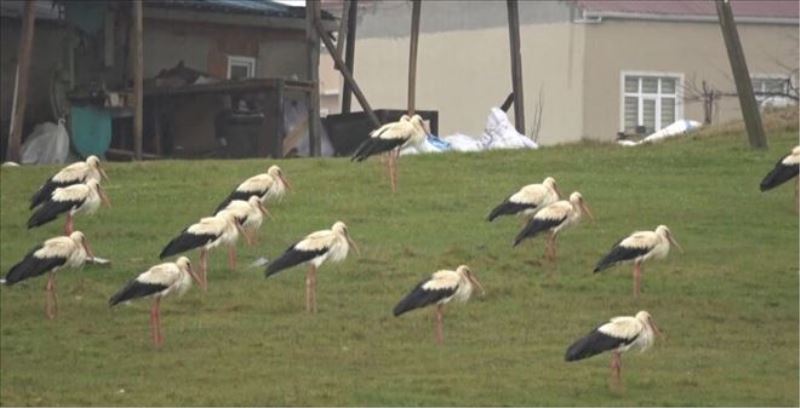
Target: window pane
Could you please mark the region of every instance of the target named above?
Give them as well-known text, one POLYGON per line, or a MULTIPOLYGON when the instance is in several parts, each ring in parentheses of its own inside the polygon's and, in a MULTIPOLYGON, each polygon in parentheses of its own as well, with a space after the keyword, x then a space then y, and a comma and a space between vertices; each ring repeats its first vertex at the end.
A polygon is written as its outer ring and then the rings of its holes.
POLYGON ((655 129, 655 120, 656 116, 655 107, 655 100, 651 99, 643 99, 643 124, 647 129, 647 133, 652 133, 655 129))
POLYGON ((784 91, 784 80, 777 78, 772 78, 765 80, 765 92, 772 92, 779 93, 784 91))
POLYGON ((639 77, 631 76, 626 76, 625 79, 625 92, 629 92, 634 93, 638 92, 638 83, 639 77))
POLYGON ((653 93, 653 94, 657 93, 658 79, 654 77, 642 77, 642 92, 645 93, 653 93))
POLYGON ((238 79, 248 78, 249 70, 248 71, 248 66, 242 65, 232 65, 231 68, 231 79, 237 80, 238 79))
POLYGON ((635 128, 638 123, 638 101, 636 97, 625 97, 624 126, 626 130, 630 130, 635 128))
POLYGON ((675 98, 661 98, 661 124, 662 128, 667 126, 675 122, 675 98))
POLYGON ((676 80, 672 78, 662 78, 661 81, 661 93, 664 94, 675 94, 676 80))

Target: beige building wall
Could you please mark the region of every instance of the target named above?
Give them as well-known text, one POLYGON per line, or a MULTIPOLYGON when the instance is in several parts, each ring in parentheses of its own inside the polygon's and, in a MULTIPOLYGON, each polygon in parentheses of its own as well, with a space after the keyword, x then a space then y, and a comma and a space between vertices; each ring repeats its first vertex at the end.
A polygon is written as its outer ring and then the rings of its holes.
MULTIPOLYGON (((586 138, 607 141, 614 140, 621 127, 622 98, 621 93, 621 72, 626 70, 677 73, 684 76, 684 99, 691 99, 691 92, 687 90, 693 82, 699 88, 703 80, 719 92, 734 93, 736 89, 719 26, 713 23, 692 23, 614 20, 607 20, 599 24, 585 24, 586 50, 584 72, 583 133, 586 138)), ((781 74, 788 77, 798 67, 798 33, 796 25, 739 24, 738 29, 751 75, 764 74, 781 74)), ((724 97, 719 104, 713 122, 721 122, 742 117, 736 97, 724 97)), ((684 100, 683 118, 702 122, 704 117, 702 103, 698 101, 684 100)))
MULTIPOLYGON (((478 137, 482 134, 490 108, 501 104, 511 91, 510 62, 507 27, 483 29, 420 33, 417 75, 417 109, 439 110, 440 135, 446 135, 458 132, 478 137)), ((580 119, 582 115, 584 26, 566 23, 530 24, 521 27, 521 34, 526 117, 526 132, 530 133, 541 89, 543 111, 539 142, 545 145, 579 140, 582 134, 580 119)), ((405 108, 407 101, 408 57, 409 37, 361 38, 356 45, 355 77, 373 108, 405 108)), ((361 109, 354 97, 352 107, 355 112, 361 109)), ((513 122, 513 107, 510 111, 513 122)))

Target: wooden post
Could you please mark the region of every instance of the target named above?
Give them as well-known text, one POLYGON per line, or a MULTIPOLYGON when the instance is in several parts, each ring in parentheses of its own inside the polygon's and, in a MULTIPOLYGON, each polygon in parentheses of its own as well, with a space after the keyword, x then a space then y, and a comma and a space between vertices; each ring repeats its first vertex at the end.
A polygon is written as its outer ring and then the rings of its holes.
MULTIPOLYGON (((320 38, 327 39, 323 30, 318 32, 315 28, 315 23, 319 18, 320 13, 319 0, 306 0, 306 29, 307 51, 307 61, 308 79, 312 84, 312 88, 309 93, 308 114, 309 156, 321 156, 321 138, 319 126, 320 117, 319 64, 319 42, 320 38)), ((332 54, 336 50, 331 50, 332 54)))
MULTIPOLYGON (((351 0, 348 12, 348 24, 346 40, 345 57, 345 65, 348 71, 351 75, 354 73, 354 58, 356 38, 358 0, 351 0)), ((352 93, 352 89, 349 83, 346 81, 343 87, 341 113, 348 113, 351 111, 352 93)))
POLYGON ((133 86, 134 111, 133 133, 134 143, 134 156, 135 160, 142 160, 143 152, 143 69, 143 61, 142 34, 143 30, 142 7, 142 0, 134 0, 132 4, 133 10, 132 38, 133 46, 132 66, 134 83, 133 86))
MULTIPOLYGON (((346 40, 348 29, 348 22, 350 14, 349 9, 351 5, 351 0, 344 0, 343 4, 342 15, 338 32, 336 46, 336 52, 341 58, 343 55, 343 51, 346 40)), ((334 67, 335 69, 335 62, 334 67)))
POLYGON ((416 68, 417 64, 417 58, 418 42, 421 8, 421 0, 412 0, 412 15, 410 39, 409 54, 408 83, 408 99, 407 108, 409 116, 414 115, 415 111, 416 68))
POLYGON ((35 14, 35 0, 31 0, 24 3, 24 7, 21 30, 20 43, 18 51, 16 79, 14 95, 14 99, 12 103, 12 109, 11 126, 9 136, 7 157, 9 161, 19 162, 21 159, 21 143, 27 99, 30 68, 34 36, 35 14))
POLYGON ((523 86, 521 56, 521 45, 519 27, 519 21, 518 0, 507 0, 508 17, 509 27, 509 40, 511 59, 511 70, 514 99, 514 104, 515 126, 519 133, 525 134, 525 125, 523 95, 523 86))
MULTIPOLYGON (((376 127, 380 126, 380 122, 360 89, 351 73, 339 56, 335 54, 335 46, 327 36, 320 36, 326 47, 330 52, 338 69, 344 77, 346 84, 350 86, 357 99, 365 112, 376 127)), ((321 34, 324 30, 321 24, 321 20, 316 20, 316 27, 321 34)))
POLYGON ((715 3, 722 33, 735 81, 741 109, 748 134, 750 147, 763 149, 767 148, 767 141, 763 129, 757 102, 756 102, 749 73, 730 5, 727 0, 716 0, 715 3))

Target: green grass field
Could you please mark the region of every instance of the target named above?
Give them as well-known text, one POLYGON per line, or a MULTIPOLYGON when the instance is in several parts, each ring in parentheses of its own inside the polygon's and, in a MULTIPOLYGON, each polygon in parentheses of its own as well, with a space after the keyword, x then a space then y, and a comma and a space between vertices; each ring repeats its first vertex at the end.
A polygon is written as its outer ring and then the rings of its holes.
MULTIPOLYGON (((160 249, 186 225, 209 213, 239 180, 265 170, 272 160, 220 161, 171 161, 108 165, 112 208, 75 222, 87 234, 97 255, 113 260, 112 268, 91 266, 62 273, 58 280, 60 315, 54 322, 44 319, 44 277, 1 289, 0 400, 1 405, 624 405, 798 405, 798 217, 793 210, 794 188, 789 184, 767 193, 757 191, 760 179, 797 141, 797 128, 770 134, 769 151, 751 151, 741 133, 693 136, 653 146, 633 148, 587 144, 523 151, 405 157, 400 162, 400 193, 393 195, 377 159, 358 165, 343 159, 277 161, 296 188, 283 202, 270 207, 276 219, 264 222, 258 247, 241 249, 239 270, 228 272, 223 251, 213 253, 207 295, 196 288, 161 305, 166 345, 154 351, 149 337, 147 300, 109 309, 106 299, 128 280, 157 262, 160 249), (555 177, 564 192, 581 191, 597 217, 596 225, 585 222, 561 235, 558 266, 542 262, 544 241, 538 238, 512 250, 510 242, 520 227, 517 219, 503 218, 491 224, 483 220, 489 210, 521 185, 542 180, 547 175, 555 177), (624 393, 612 393, 607 386, 609 355, 568 364, 563 361, 564 350, 574 340, 613 315, 630 315, 648 309, 668 336, 647 353, 623 356, 624 393), (336 219, 347 222, 363 253, 340 264, 321 267, 318 285, 319 314, 304 313, 304 268, 293 268, 265 281, 262 270, 246 267, 261 254, 272 259, 308 232, 329 227, 336 219), (432 310, 421 310, 394 319, 390 310, 420 279, 441 268, 453 269, 462 262, 471 266, 488 291, 487 296, 447 308, 444 347, 434 345, 432 310), (616 240, 636 229, 649 229, 666 223, 687 252, 673 251, 665 261, 646 264, 642 299, 631 298, 631 268, 619 267, 594 275, 591 268, 616 240)), ((28 197, 56 167, 1 169, 0 264, 3 274, 35 244, 62 231, 63 220, 27 232, 28 197)))

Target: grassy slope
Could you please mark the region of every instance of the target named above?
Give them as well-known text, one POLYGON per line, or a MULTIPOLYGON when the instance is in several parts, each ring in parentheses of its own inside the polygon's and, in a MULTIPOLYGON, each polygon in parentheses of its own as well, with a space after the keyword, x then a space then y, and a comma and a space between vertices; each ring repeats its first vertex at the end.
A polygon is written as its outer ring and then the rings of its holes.
MULTIPOLYGON (((796 130, 770 135, 771 150, 757 153, 746 148, 742 134, 697 137, 633 149, 592 145, 567 146, 527 152, 500 152, 402 158, 400 193, 392 196, 377 161, 356 165, 343 159, 279 161, 297 189, 273 209, 276 219, 265 223, 259 248, 243 248, 240 271, 226 271, 223 252, 214 253, 208 294, 196 290, 164 304, 165 348, 155 352, 149 343, 147 301, 109 310, 105 300, 128 279, 156 262, 161 247, 184 226, 209 212, 236 182, 267 167, 265 160, 111 164, 109 191, 115 206, 76 223, 89 236, 98 255, 113 259, 113 269, 90 267, 60 275, 60 315, 56 322, 43 319, 43 278, 1 290, 0 401, 3 405, 310 405, 798 405, 798 218, 792 210, 793 189, 790 185, 762 195, 757 188, 760 179, 797 139, 796 130), (562 235, 558 266, 540 263, 544 243, 539 239, 513 250, 509 247, 519 222, 508 218, 489 224, 482 220, 492 206, 520 185, 541 180, 546 174, 556 177, 564 191, 581 190, 599 219, 595 225, 586 223, 562 235), (303 310, 304 269, 291 269, 268 281, 244 265, 263 253, 272 258, 305 233, 330 226, 337 218, 347 221, 363 252, 339 265, 326 265, 319 276, 319 315, 307 316, 303 310), (608 356, 566 365, 562 354, 569 343, 609 316, 649 310, 669 337, 647 353, 624 356, 625 391, 621 396, 607 391, 608 356), (462 262, 471 265, 488 290, 488 296, 448 309, 445 347, 434 347, 430 310, 393 319, 390 309, 420 278, 440 268, 453 268, 462 262), (646 266, 643 299, 633 301, 629 267, 592 275, 592 266, 621 235, 667 223, 687 252, 646 266)), ((4 274, 32 245, 60 231, 61 222, 26 232, 27 198, 54 167, 1 170, 0 265, 4 274)))

